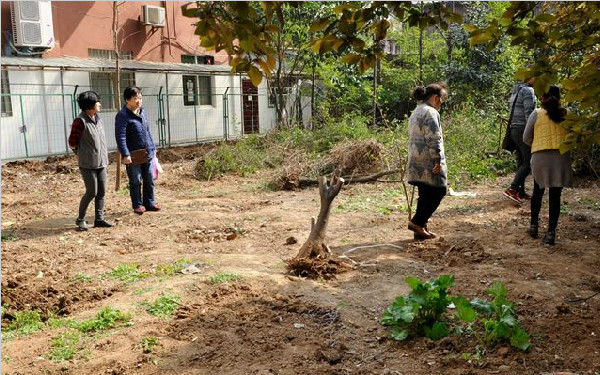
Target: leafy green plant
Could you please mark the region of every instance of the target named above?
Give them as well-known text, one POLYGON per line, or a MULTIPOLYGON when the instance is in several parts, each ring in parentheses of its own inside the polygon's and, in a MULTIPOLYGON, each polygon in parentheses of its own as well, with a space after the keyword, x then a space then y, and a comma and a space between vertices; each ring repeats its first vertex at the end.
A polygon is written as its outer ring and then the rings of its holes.
MULTIPOLYGON (((507 299, 507 290, 501 282, 497 281, 487 290, 487 294, 494 298, 491 302, 480 298, 475 298, 470 301, 462 296, 450 296, 447 289, 454 284, 454 275, 442 275, 437 279, 425 283, 414 277, 404 279, 411 288, 411 292, 405 297, 400 295, 384 312, 382 318, 382 325, 392 326, 391 337, 396 340, 404 340, 412 336, 423 336, 437 340, 450 334, 449 324, 450 320, 446 313, 451 302, 454 306, 454 314, 457 320, 453 322, 455 333, 459 335, 465 332, 477 338, 479 342, 473 358, 480 358, 485 352, 485 348, 490 348, 506 340, 513 346, 525 352, 531 345, 528 333, 519 326, 517 315, 513 303, 507 299)), ((464 353, 471 359, 472 353, 464 353)))
POLYGON ((157 337, 151 336, 147 336, 142 339, 140 345, 142 349, 143 353, 151 353, 155 347, 159 345, 159 340, 157 337))
POLYGON ((398 340, 404 340, 412 336, 425 336, 437 340, 448 335, 447 323, 442 320, 444 314, 451 301, 448 295, 448 288, 454 284, 454 275, 442 275, 438 279, 424 282, 414 277, 408 277, 404 280, 412 289, 407 297, 400 296, 396 298, 392 305, 386 309, 382 317, 382 324, 392 327, 391 334, 392 338, 398 340))
POLYGON ((209 277, 206 281, 211 284, 225 283, 238 281, 242 277, 234 273, 221 272, 209 277))
POLYGON ((147 301, 143 301, 142 304, 147 312, 153 315, 164 318, 170 318, 173 313, 179 306, 181 300, 179 296, 164 293, 152 303, 150 303, 147 301))
POLYGON ((94 318, 77 323, 78 330, 85 333, 109 329, 115 327, 119 323, 123 323, 127 324, 131 321, 132 317, 130 313, 126 314, 117 309, 115 309, 110 306, 105 306, 94 318))
POLYGON ((57 328, 64 327, 77 328, 78 323, 73 319, 67 318, 63 318, 59 317, 55 314, 50 314, 47 323, 50 328, 57 328))
POLYGON ((140 270, 138 265, 134 263, 124 263, 126 264, 121 264, 114 268, 113 270, 106 274, 108 277, 115 278, 126 283, 136 281, 150 276, 150 272, 145 272, 140 270))
POLYGON ((476 298, 471 300, 470 304, 475 311, 479 314, 478 318, 483 327, 483 336, 481 340, 486 347, 490 347, 495 345, 504 340, 509 341, 511 345, 521 350, 526 351, 531 345, 528 333, 520 327, 515 309, 513 303, 507 299, 507 288, 500 282, 496 280, 486 292, 494 299, 490 302, 483 299, 476 298))
POLYGON ((27 335, 40 330, 44 328, 45 324, 42 322, 40 312, 36 310, 25 310, 21 311, 18 311, 13 314, 14 318, 12 322, 6 327, 2 329, 3 333, 7 333, 7 337, 22 336, 27 335))
POLYGON ((56 337, 52 339, 49 357, 53 362, 63 362, 74 358, 75 354, 81 349, 81 345, 83 341, 83 336, 81 332, 72 330, 72 331, 63 332, 56 337))

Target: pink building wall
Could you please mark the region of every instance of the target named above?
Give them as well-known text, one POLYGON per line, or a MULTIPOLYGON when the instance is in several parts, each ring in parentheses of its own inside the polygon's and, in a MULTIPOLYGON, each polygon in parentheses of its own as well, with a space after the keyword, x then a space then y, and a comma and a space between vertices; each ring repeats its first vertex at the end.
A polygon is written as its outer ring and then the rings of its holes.
MULTIPOLYGON (((181 6, 191 2, 173 1, 121 1, 119 8, 119 23, 122 27, 119 37, 122 42, 121 51, 132 51, 134 60, 162 62, 181 62, 181 55, 199 55, 210 54, 215 56, 215 64, 227 64, 228 56, 223 52, 216 54, 199 46, 199 37, 194 34, 194 19, 183 16, 181 6), (166 11, 166 27, 153 27, 142 24, 142 5, 151 5, 164 7, 166 11)), ((42 57, 88 57, 88 48, 113 50, 112 26, 113 12, 113 1, 52 1, 55 47, 45 53, 42 57)), ((10 2, 1 1, 2 47, 5 43, 5 32, 11 28, 10 2)))

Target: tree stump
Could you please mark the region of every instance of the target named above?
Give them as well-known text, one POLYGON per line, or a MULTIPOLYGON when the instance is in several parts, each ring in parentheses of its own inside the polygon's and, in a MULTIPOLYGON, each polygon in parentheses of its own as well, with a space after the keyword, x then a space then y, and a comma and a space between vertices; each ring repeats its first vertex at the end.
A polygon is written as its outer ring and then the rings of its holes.
POLYGON ((325 176, 319 177, 320 211, 317 220, 311 219, 311 231, 309 237, 300 249, 298 254, 292 259, 287 262, 287 267, 290 272, 295 275, 312 278, 323 278, 328 279, 333 278, 335 274, 351 268, 349 264, 341 260, 331 258, 331 253, 326 241, 326 231, 331 208, 331 204, 340 191, 345 180, 334 175, 329 185, 325 176))

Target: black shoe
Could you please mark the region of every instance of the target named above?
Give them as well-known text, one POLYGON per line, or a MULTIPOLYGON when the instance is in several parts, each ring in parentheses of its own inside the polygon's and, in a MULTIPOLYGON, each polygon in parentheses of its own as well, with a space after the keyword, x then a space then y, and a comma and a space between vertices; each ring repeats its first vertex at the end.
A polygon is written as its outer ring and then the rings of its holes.
POLYGON ((107 228, 113 227, 113 224, 109 223, 104 220, 97 220, 95 221, 94 222, 94 227, 98 227, 107 228))
POLYGON ((538 225, 530 225, 530 226, 527 231, 529 235, 533 238, 538 238, 538 225))
POLYGON ((549 245, 555 245, 555 231, 549 231, 544 235, 543 239, 543 243, 549 245))
POLYGON ((76 224, 77 226, 79 231, 87 231, 88 229, 86 221, 83 219, 78 219, 76 220, 76 224))

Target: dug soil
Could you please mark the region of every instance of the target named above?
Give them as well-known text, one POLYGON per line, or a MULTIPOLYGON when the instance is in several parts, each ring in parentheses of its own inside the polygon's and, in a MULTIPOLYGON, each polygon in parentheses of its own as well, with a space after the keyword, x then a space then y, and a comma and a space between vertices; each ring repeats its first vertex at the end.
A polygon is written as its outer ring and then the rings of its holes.
MULTIPOLYGON (((319 212, 318 188, 278 192, 266 190, 263 173, 246 177, 226 176, 213 181, 198 181, 192 175, 201 147, 163 150, 163 173, 156 182, 156 194, 162 211, 134 215, 126 188, 114 192, 116 164, 109 165, 109 190, 106 200, 106 219, 116 224, 114 228, 93 228, 93 203, 88 211, 89 232, 76 232, 74 223, 83 185, 74 157, 2 165, 2 304, 6 311, 1 324, 5 330, 18 310, 40 310, 44 321, 49 317, 88 320, 106 305, 132 314, 132 324, 85 335, 72 359, 61 362, 50 359, 53 339, 68 329, 47 327, 31 334, 2 339, 2 374, 291 374, 534 374, 561 373, 598 374, 600 366, 600 183, 579 180, 575 188, 565 190, 556 246, 550 247, 528 236, 529 204, 518 206, 501 195, 511 176, 464 189, 474 194, 447 196, 428 225, 440 238, 416 243, 408 229, 400 183, 382 182, 344 186, 334 202, 327 233, 333 255, 347 257, 355 267, 331 280, 311 280, 286 275, 285 261, 295 256, 310 230, 310 218, 319 212), (410 275, 426 280, 445 274, 455 275, 456 283, 450 292, 468 297, 486 297, 486 290, 496 280, 504 282, 515 305, 522 327, 531 334, 532 348, 525 353, 506 344, 477 350, 478 342, 472 335, 452 336, 436 341, 417 337, 400 343, 390 339, 390 329, 380 324, 382 313, 396 297, 409 291, 404 279, 410 275), (169 319, 147 314, 144 302, 153 301, 164 293, 180 296, 180 306, 169 319), (146 276, 123 281, 108 274, 123 264, 136 264, 146 276), (169 274, 156 272, 174 264, 194 265, 193 272, 169 274), (140 342, 147 337, 157 337, 158 345, 145 353, 140 342), (214 275, 239 277, 222 282, 214 275)), ((547 201, 545 197, 541 223, 542 234, 547 224, 547 201)))

